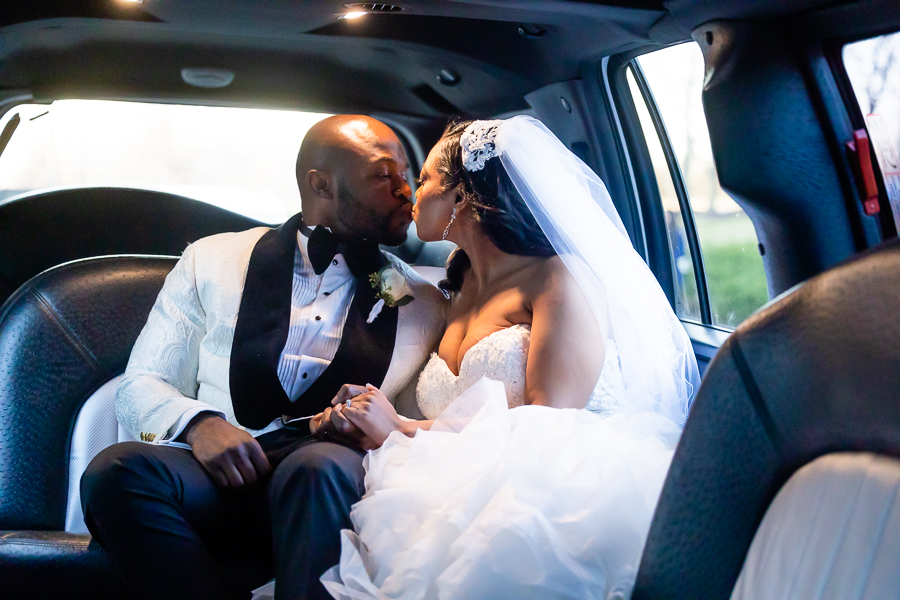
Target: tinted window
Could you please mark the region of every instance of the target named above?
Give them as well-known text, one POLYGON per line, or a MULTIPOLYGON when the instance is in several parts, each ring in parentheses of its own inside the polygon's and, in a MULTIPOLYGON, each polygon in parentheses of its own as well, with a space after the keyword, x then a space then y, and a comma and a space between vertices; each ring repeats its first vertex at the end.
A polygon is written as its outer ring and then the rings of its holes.
POLYGON ((0 127, 18 114, 19 124, 0 159, 0 201, 20 193, 56 187, 85 186, 122 186, 166 191, 214 204, 265 222, 280 223, 300 210, 300 199, 295 178, 295 163, 301 140, 310 126, 329 115, 286 111, 171 105, 105 101, 61 100, 48 105, 21 105, 6 114, 0 127))
MULTIPOLYGON (((655 135, 652 129, 643 128, 650 148, 661 143, 670 145, 675 163, 666 169, 654 167, 667 214, 674 214, 679 201, 674 196, 674 185, 669 173, 679 173, 698 234, 709 297, 711 324, 732 329, 768 300, 766 278, 755 230, 748 216, 719 185, 701 98, 704 67, 701 53, 696 43, 688 43, 643 55, 637 59, 652 95, 647 101, 654 101, 669 140, 652 139, 655 135)), ((671 235, 670 225, 670 239, 677 269, 682 253, 678 246, 685 243, 679 235, 671 235)), ((637 106, 644 102, 639 95, 634 95, 637 106)), ((684 316, 692 316, 686 310, 684 316)))
POLYGON ((843 50, 844 64, 860 109, 866 120, 866 125, 885 184, 897 228, 900 232, 900 144, 900 32, 848 44, 843 50))
POLYGON ((675 186, 660 138, 656 135, 654 123, 646 103, 641 100, 642 96, 632 68, 628 67, 626 75, 630 91, 635 99, 635 105, 643 132, 646 140, 664 211, 675 287, 675 312, 682 319, 701 321, 700 305, 694 268, 694 262, 688 242, 688 238, 675 186))

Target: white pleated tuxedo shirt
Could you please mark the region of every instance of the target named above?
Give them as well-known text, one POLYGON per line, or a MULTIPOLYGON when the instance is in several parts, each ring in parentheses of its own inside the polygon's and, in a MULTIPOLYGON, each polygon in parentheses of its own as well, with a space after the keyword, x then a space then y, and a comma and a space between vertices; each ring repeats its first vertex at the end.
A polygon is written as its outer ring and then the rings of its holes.
MULTIPOLYGON (((278 378, 290 400, 294 402, 309 388, 331 363, 340 344, 343 330, 355 292, 356 281, 341 254, 337 254, 323 273, 316 275, 308 257, 308 238, 298 231, 298 244, 295 252, 289 332, 277 369, 278 378)), ((214 412, 225 418, 224 413, 209 404, 187 410, 170 429, 166 437, 169 441, 176 439, 195 416, 203 412, 214 412)), ((281 418, 277 418, 264 428, 250 433, 256 436, 276 430, 283 426, 281 418)))

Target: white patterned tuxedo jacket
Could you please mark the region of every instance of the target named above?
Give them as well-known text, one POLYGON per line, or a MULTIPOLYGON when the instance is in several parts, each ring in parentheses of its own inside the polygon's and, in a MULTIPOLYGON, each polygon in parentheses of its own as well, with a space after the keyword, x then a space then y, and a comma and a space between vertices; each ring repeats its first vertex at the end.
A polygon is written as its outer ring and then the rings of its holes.
POLYGON ((167 278, 145 326, 137 340, 116 396, 116 414, 119 421, 134 438, 156 443, 168 441, 182 416, 201 407, 218 410, 230 423, 257 435, 283 414, 301 417, 322 411, 342 383, 373 383, 391 398, 405 388, 437 344, 444 327, 446 300, 436 287, 395 256, 384 253, 384 263, 406 277, 415 300, 398 308, 384 308, 372 323, 365 322, 376 299, 367 281, 357 284, 336 356, 315 382, 294 403, 287 397, 275 373, 279 356, 284 347, 291 307, 291 287, 299 214, 277 229, 261 227, 238 233, 227 233, 207 237, 190 245, 167 278))

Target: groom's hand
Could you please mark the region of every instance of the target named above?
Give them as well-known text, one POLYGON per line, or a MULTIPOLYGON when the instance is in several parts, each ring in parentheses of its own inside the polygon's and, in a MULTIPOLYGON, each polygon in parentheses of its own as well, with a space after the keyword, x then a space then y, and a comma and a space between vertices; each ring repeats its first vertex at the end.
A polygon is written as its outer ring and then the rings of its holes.
POLYGON ((352 423, 338 410, 328 407, 322 412, 312 418, 310 422, 310 432, 320 439, 344 444, 364 450, 370 450, 378 447, 363 432, 352 423))
POLYGON ((345 384, 340 389, 332 402, 332 407, 328 407, 322 412, 312 418, 310 422, 310 432, 321 439, 328 439, 366 450, 374 449, 378 446, 361 430, 344 416, 341 411, 346 401, 358 395, 369 392, 365 386, 345 384))
POLYGON ((335 407, 340 404, 344 404, 348 401, 357 396, 368 393, 368 388, 364 385, 344 384, 339 390, 336 396, 331 402, 332 406, 335 407))
POLYGON ((364 438, 365 434, 355 425, 346 418, 341 411, 347 401, 368 391, 365 386, 349 384, 344 384, 339 390, 335 398, 331 401, 332 407, 326 409, 323 413, 324 432, 329 434, 336 433, 339 435, 356 439, 364 438))
POLYGON ((186 438, 196 458, 220 487, 239 487, 256 483, 261 477, 269 473, 271 467, 259 443, 248 433, 228 423, 218 415, 202 413, 191 421, 186 432, 186 438))

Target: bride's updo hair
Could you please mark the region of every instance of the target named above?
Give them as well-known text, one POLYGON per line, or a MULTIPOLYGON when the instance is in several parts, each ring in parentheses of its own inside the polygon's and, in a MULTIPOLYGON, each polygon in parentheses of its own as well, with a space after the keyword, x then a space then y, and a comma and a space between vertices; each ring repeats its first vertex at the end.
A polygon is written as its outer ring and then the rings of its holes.
MULTIPOLYGON (((462 194, 468 201, 473 210, 474 217, 494 245, 507 254, 531 256, 552 256, 556 253, 506 172, 499 157, 489 158, 482 169, 474 172, 464 169, 460 139, 466 128, 475 121, 465 120, 461 121, 450 121, 437 145, 436 168, 440 176, 442 192, 458 186, 462 194)), ((448 258, 446 279, 440 282, 439 287, 446 292, 458 291, 461 287, 464 274, 471 264, 469 258, 462 249, 457 248, 448 258)))

